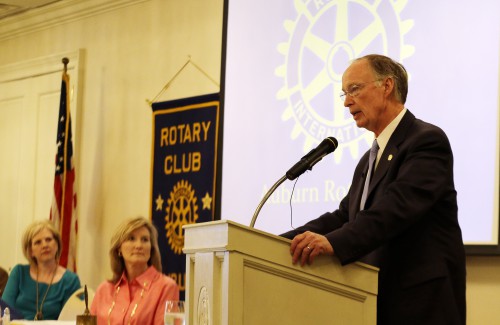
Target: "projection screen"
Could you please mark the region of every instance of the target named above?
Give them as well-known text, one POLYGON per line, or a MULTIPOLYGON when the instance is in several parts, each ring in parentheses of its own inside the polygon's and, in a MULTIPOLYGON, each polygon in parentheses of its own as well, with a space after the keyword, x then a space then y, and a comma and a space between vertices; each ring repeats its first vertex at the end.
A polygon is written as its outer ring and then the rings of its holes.
POLYGON ((467 247, 491 247, 498 251, 499 91, 500 1, 486 0, 475 2, 464 0, 416 1, 386 1, 339 0, 325 1, 260 0, 244 1, 227 0, 226 29, 224 91, 224 122, 221 218, 249 225, 256 208, 264 195, 279 178, 306 153, 329 135, 339 140, 339 148, 300 177, 297 182, 287 180, 279 186, 263 207, 254 228, 278 234, 336 208, 349 189, 353 170, 363 153, 369 149, 374 134, 357 127, 340 98, 342 73, 352 59, 371 53, 383 54, 394 58, 406 67, 410 75, 409 92, 406 107, 419 118, 439 126, 448 134, 454 153, 455 184, 458 193, 459 219, 467 247))

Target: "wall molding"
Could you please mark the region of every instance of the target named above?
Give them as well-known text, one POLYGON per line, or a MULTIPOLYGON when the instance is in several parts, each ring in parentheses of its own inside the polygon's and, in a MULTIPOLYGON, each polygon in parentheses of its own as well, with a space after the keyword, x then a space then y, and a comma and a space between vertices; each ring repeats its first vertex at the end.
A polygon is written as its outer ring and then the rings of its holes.
POLYGON ((46 56, 34 58, 34 59, 18 62, 2 66, 0 66, 0 84, 13 81, 34 77, 40 75, 44 75, 56 72, 62 72, 63 68, 62 58, 67 57, 69 62, 67 67, 68 71, 75 70, 79 72, 77 68, 80 61, 84 53, 83 49, 75 51, 64 52, 46 56))
POLYGON ((0 41, 3 41, 24 36, 28 34, 44 30, 56 26, 83 19, 88 17, 115 10, 140 3, 146 2, 151 0, 64 0, 42 7, 30 10, 26 12, 8 17, 0 20, 0 41))

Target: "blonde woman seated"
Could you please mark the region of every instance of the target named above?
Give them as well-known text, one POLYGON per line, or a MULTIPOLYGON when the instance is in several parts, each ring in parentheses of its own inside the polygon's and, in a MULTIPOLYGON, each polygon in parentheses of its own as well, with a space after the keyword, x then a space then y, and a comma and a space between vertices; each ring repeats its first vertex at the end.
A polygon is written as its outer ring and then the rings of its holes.
POLYGON ((91 314, 97 315, 98 324, 151 324, 164 325, 163 319, 166 300, 179 300, 179 289, 174 280, 162 274, 161 259, 158 246, 156 229, 146 218, 138 217, 125 222, 117 230, 111 240, 111 247, 109 252, 113 276, 111 280, 103 282, 97 289, 91 307, 91 314))
POLYGON ((26 265, 17 264, 11 271, 2 299, 20 313, 28 320, 57 320, 62 308, 73 292, 80 288, 80 281, 77 275, 63 267, 58 265, 62 247, 61 237, 50 220, 43 220, 32 223, 26 230, 22 238, 23 254, 30 263, 26 265))

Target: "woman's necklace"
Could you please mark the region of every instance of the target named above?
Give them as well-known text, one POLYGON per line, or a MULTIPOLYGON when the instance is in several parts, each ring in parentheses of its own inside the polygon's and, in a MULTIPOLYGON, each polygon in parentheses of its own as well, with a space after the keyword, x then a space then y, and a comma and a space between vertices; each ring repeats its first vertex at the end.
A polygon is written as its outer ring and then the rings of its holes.
MULTIPOLYGON (((144 291, 147 285, 147 282, 144 282, 143 286, 141 291, 139 300, 136 302, 132 310, 129 320, 127 324, 130 325, 130 323, 137 310, 138 306, 142 299, 144 294, 144 291)), ((116 298, 120 290, 121 286, 118 286, 116 289, 114 294, 112 303, 108 311, 108 320, 107 324, 110 325, 111 323, 111 314, 114 308, 116 302, 116 298)))
POLYGON ((43 298, 39 307, 39 287, 38 276, 39 274, 38 269, 38 265, 37 268, 36 289, 36 313, 34 319, 35 320, 43 320, 43 314, 42 309, 43 311, 43 305, 47 296, 49 290, 53 282, 57 269, 57 264, 56 267, 52 275, 51 280, 46 290, 43 298))

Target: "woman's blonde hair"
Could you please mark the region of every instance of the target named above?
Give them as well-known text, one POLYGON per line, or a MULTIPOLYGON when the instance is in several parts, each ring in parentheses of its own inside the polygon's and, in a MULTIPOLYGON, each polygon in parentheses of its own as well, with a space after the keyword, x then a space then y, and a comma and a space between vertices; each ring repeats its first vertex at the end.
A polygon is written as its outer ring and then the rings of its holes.
POLYGON ((62 244, 61 237, 59 231, 55 227, 52 221, 48 220, 41 220, 35 221, 27 227, 22 237, 22 243, 23 253, 26 259, 32 264, 36 265, 37 263, 36 259, 32 255, 31 247, 33 238, 41 231, 45 229, 49 230, 52 234, 57 243, 58 249, 55 257, 56 261, 60 258, 61 254, 62 244))
POLYGON ((122 275, 125 268, 124 258, 118 253, 123 242, 129 237, 131 233, 140 228, 145 226, 149 231, 150 235, 151 247, 150 258, 148 262, 148 266, 154 266, 158 272, 162 272, 161 258, 158 245, 158 234, 156 229, 151 222, 143 217, 138 217, 127 220, 118 227, 111 239, 111 247, 109 252, 111 267, 113 274, 111 281, 112 283, 116 283, 122 275))

